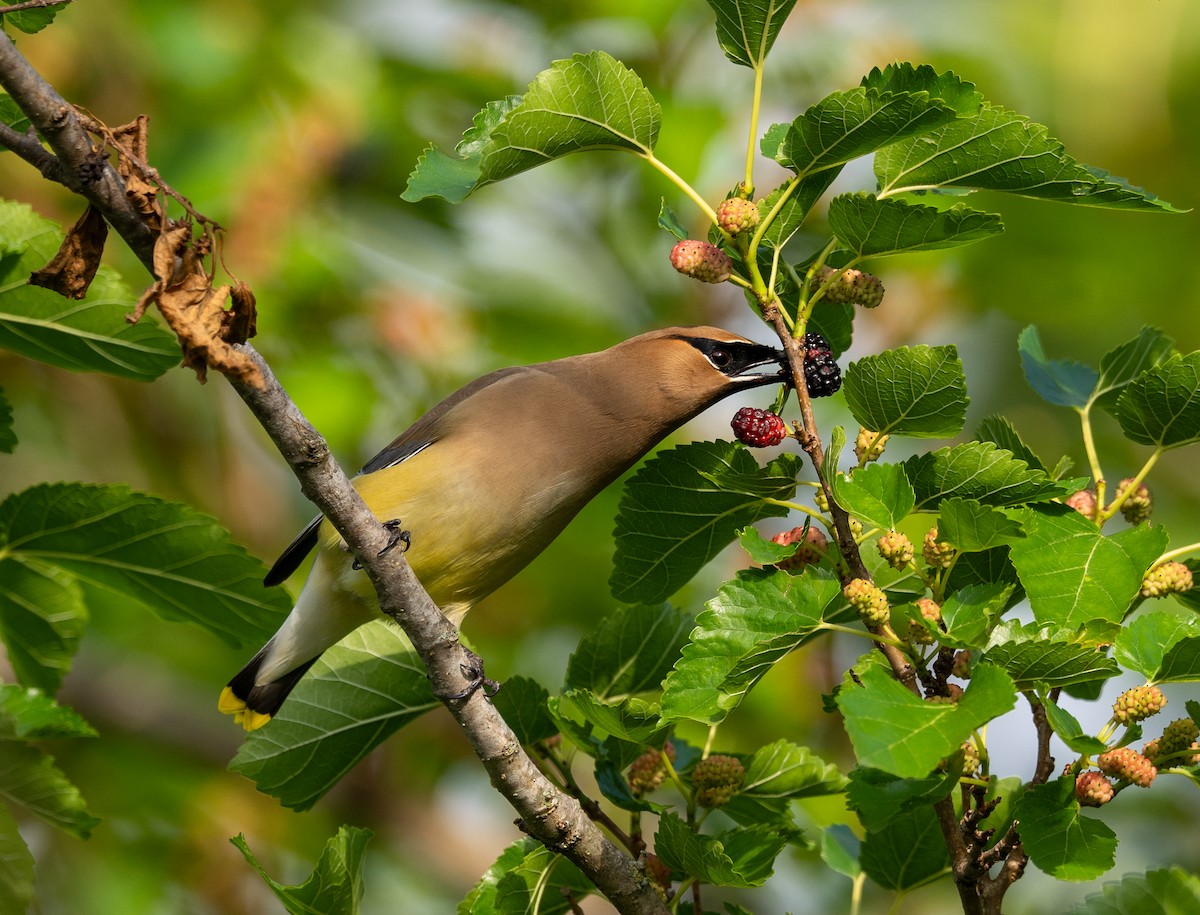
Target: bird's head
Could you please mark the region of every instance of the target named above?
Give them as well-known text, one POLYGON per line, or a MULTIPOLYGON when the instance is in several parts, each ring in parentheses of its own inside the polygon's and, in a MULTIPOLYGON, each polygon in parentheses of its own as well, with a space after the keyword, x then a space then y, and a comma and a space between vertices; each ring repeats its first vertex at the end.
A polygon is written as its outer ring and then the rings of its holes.
POLYGON ((735 392, 775 383, 786 383, 789 377, 786 354, 782 350, 752 341, 735 333, 709 326, 667 328, 634 337, 609 350, 615 365, 628 372, 630 381, 637 384, 644 393, 646 409, 676 426, 735 392))

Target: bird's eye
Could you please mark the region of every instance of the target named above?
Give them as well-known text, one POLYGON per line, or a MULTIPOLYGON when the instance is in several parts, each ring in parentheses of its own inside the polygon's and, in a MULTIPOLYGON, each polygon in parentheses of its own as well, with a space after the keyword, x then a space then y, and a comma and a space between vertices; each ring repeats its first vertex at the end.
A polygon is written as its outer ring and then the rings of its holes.
POLYGON ((732 356, 730 352, 720 348, 711 350, 710 356, 710 360, 714 366, 719 369, 723 369, 729 366, 732 361, 732 356))

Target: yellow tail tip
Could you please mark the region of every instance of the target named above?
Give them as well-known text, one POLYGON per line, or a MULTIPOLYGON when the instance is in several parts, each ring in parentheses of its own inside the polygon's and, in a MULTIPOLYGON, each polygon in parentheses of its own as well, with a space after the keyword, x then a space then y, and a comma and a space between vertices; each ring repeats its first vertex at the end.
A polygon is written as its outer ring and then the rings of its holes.
POLYGON ((223 689, 218 701, 218 709, 223 714, 232 715, 236 723, 240 724, 246 731, 253 731, 268 723, 271 719, 270 715, 258 712, 248 708, 245 701, 235 695, 229 686, 223 689))

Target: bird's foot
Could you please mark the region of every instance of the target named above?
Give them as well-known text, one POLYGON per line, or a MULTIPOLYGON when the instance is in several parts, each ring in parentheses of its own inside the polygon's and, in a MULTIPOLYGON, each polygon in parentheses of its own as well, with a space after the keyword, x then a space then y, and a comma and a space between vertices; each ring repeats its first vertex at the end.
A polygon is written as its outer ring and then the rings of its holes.
MULTIPOLYGON (((394 549, 399 545, 403 546, 401 552, 406 552, 411 545, 411 532, 402 528, 402 521, 398 519, 393 519, 382 523, 382 525, 389 535, 388 543, 381 549, 377 555, 382 556, 394 549)), ((359 570, 363 568, 356 558, 352 563, 352 570, 359 570)), ((344 542, 342 547, 346 548, 344 542)))
POLYGON ((471 650, 464 647, 464 651, 467 656, 467 662, 461 665, 461 669, 464 676, 468 681, 468 685, 460 692, 443 696, 445 700, 454 701, 465 700, 478 690, 482 689, 485 697, 490 699, 500 690, 500 683, 485 676, 483 660, 471 650))

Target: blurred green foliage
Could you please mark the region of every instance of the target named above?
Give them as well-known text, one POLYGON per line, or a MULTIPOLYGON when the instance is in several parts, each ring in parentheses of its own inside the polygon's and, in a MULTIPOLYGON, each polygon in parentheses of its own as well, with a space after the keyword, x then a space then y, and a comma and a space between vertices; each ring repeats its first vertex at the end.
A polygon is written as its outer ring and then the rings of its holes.
MULTIPOLYGON (((448 149, 483 102, 519 91, 549 60, 600 47, 635 69, 664 106, 658 155, 714 201, 739 178, 749 80, 723 60, 705 2, 391 2, 267 3, 111 0, 71 5, 46 32, 18 38, 20 48, 63 95, 112 125, 150 115, 150 160, 198 209, 226 226, 225 263, 258 293, 260 347, 300 406, 352 468, 449 391, 487 369, 601 347, 655 324, 710 321, 757 333, 733 289, 701 290, 666 268, 671 239, 655 222, 670 184, 623 156, 571 159, 480 192, 465 206, 399 201, 408 174, 429 137, 448 149)), ((263 913, 278 904, 226 839, 244 832, 262 865, 281 882, 303 881, 339 822, 372 828, 364 911, 448 911, 516 832, 447 716, 428 715, 373 755, 310 813, 291 814, 224 769, 241 737, 216 711, 216 692, 245 657, 202 631, 117 607, 93 619, 60 700, 79 709, 102 736, 52 749, 102 822, 87 842, 29 823, 42 913, 263 913)), ((993 99, 1043 122, 1082 160, 1128 177, 1182 208, 1200 205, 1200 7, 1185 0, 1129 5, 1115 0, 938 4, 860 0, 799 4, 774 48, 763 123, 781 119, 892 59, 918 59, 973 80, 993 99)), ((1044 407, 1022 381, 1015 336, 1035 320, 1049 350, 1089 363, 1148 323, 1164 327, 1184 353, 1200 347, 1200 230, 1194 217, 1165 219, 1005 200, 1006 234, 972 247, 880 264, 889 306, 861 322, 852 357, 901 344, 957 344, 969 374, 969 424, 1002 407, 1048 464, 1078 441, 1071 414, 1044 407)), ((126 483, 212 514, 268 561, 311 514, 286 470, 222 380, 199 388, 190 373, 172 372, 152 385, 66 372, 0 353, 0 382, 13 407, 19 446, 0 460, 0 495, 55 479, 126 483)), ((537 563, 474 612, 465 629, 496 674, 557 682, 577 637, 607 611, 616 488, 597 500, 537 563)), ((819 710, 841 661, 802 651, 756 691, 732 725, 763 741, 785 732, 827 746, 839 728, 819 710)), ((1155 469, 1158 517, 1190 540, 1200 534, 1200 481, 1179 452, 1155 469)), ((769 883, 761 911, 822 911, 843 904, 845 883, 816 883, 818 870, 798 865, 769 883)), ((78 202, 8 155, 0 157, 2 193, 66 224, 78 216, 78 202)), ((1102 429, 1101 453, 1129 455, 1114 480, 1140 466, 1139 449, 1120 440, 1114 423, 1102 429)), ((1031 879, 1011 899, 1012 912, 1062 908, 1031 879)), ((1186 814, 1164 797, 1153 835, 1186 835, 1186 814)), ((110 243, 110 258, 134 290, 147 278, 131 255, 110 243)), ((720 561, 679 597, 683 605, 732 571, 720 561)), ((697 439, 725 433, 725 408, 692 426, 697 439)), ((1153 850, 1128 841, 1126 869, 1144 866, 1153 850)), ((690 228, 701 224, 693 208, 668 200, 690 228)), ((851 168, 833 190, 870 177, 851 168)), ((845 420, 832 405, 822 420, 845 420)))

